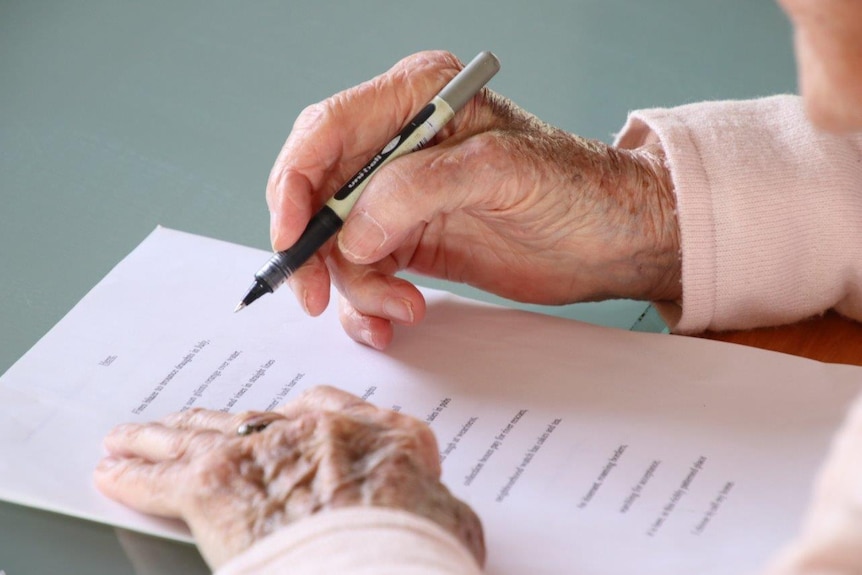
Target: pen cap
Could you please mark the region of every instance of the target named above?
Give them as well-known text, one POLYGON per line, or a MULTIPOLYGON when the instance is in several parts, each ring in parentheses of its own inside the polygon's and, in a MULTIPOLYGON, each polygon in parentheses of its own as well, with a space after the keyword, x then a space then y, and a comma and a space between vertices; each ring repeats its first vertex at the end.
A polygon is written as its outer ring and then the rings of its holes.
POLYGON ((449 104, 455 113, 459 110, 500 70, 500 63, 496 56, 489 51, 482 51, 470 63, 445 86, 438 96, 449 104))

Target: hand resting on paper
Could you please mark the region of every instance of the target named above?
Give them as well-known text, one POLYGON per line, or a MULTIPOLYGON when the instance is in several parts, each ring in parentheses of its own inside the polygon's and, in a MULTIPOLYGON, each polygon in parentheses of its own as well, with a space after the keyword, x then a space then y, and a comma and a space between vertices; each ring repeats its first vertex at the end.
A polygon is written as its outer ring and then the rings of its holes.
POLYGON ((353 506, 380 506, 408 511, 432 520, 454 534, 482 565, 486 554, 480 520, 470 507, 454 497, 441 482, 437 442, 426 424, 405 415, 376 407, 353 395, 327 386, 313 388, 276 411, 237 414, 197 409, 171 415, 157 423, 119 425, 104 439, 108 454, 94 472, 97 487, 106 495, 143 512, 186 521, 204 558, 215 569, 277 529, 315 513, 353 506), (236 433, 239 426, 245 424, 269 423, 265 429, 242 437, 236 433))
MULTIPOLYGON (((619 149, 551 127, 502 97, 485 88, 422 150, 396 159, 373 177, 336 238, 288 281, 306 312, 316 316, 328 306, 331 280, 342 294, 341 321, 353 339, 383 349, 392 339, 392 322, 411 326, 423 318, 426 304, 415 286, 394 275, 399 269, 469 284, 505 297, 530 303, 555 304, 623 297, 671 301, 680 298, 679 242, 672 185, 660 148, 619 149)), ((453 55, 443 52, 422 52, 404 59, 384 74, 302 111, 271 171, 267 189, 273 248, 281 251, 293 244, 314 212, 463 66, 453 55)))

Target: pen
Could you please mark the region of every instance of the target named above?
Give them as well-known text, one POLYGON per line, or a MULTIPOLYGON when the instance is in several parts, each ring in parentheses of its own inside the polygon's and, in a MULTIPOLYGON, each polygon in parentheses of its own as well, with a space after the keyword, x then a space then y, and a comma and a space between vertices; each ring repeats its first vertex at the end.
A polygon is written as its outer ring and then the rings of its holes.
POLYGON ((254 282, 234 311, 239 311, 267 293, 273 292, 339 230, 351 209, 374 173, 389 162, 402 155, 419 149, 426 143, 496 74, 501 65, 493 53, 486 51, 480 53, 460 72, 394 137, 362 168, 340 188, 318 213, 314 215, 296 243, 286 250, 275 253, 271 258, 254 276, 254 282))

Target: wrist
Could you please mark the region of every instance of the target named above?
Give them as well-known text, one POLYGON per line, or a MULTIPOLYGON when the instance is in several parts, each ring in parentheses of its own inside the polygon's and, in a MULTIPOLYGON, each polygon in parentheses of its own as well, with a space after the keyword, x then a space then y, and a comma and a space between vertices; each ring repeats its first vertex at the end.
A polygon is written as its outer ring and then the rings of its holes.
POLYGON ((664 150, 658 142, 631 149, 608 148, 611 163, 619 166, 618 179, 614 184, 620 194, 627 196, 631 214, 630 245, 629 257, 633 276, 631 280, 632 293, 627 294, 628 297, 653 301, 678 301, 682 298, 680 235, 676 211, 676 200, 672 178, 665 161, 664 150))

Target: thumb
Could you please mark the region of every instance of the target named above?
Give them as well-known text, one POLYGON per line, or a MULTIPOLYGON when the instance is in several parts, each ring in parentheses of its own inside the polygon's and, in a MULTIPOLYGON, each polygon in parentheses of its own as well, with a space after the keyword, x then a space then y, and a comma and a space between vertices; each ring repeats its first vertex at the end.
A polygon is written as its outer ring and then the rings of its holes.
POLYGON ((469 201, 469 195, 476 191, 474 186, 481 178, 476 171, 479 154, 475 154, 474 146, 469 139, 455 145, 442 144, 398 158, 379 171, 371 180, 346 220, 338 237, 338 247, 348 260, 361 264, 375 263, 398 249, 416 229, 431 222, 440 215, 463 208, 469 201))

